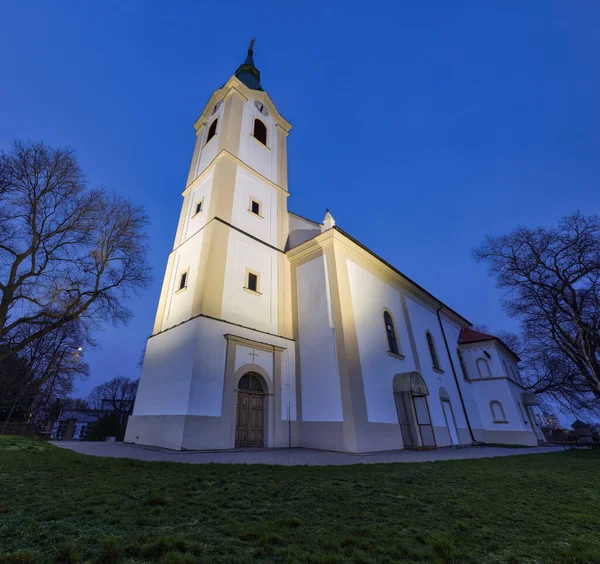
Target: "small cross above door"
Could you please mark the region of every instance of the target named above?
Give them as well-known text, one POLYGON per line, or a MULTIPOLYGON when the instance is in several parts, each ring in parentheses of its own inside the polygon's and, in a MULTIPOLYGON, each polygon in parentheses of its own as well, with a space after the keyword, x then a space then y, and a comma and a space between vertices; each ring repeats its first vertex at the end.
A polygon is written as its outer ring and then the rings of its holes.
POLYGON ((252 350, 252 352, 248 354, 253 357, 253 361, 254 361, 256 356, 258 356, 258 353, 255 352, 255 350, 252 350))

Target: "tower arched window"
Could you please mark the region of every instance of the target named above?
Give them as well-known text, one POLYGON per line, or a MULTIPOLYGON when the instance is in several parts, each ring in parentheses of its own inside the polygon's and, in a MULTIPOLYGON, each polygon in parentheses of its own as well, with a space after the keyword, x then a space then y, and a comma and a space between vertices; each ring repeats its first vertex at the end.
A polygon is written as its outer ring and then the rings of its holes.
POLYGON ((468 380, 470 378, 469 377, 464 359, 460 349, 457 349, 457 354, 463 374, 463 377, 468 380))
POLYGON ((266 146, 267 144, 267 129, 265 124, 259 119, 255 117, 253 131, 253 136, 259 141, 266 146))
POLYGON ((433 368, 437 370, 441 370, 441 369, 436 349, 433 338, 430 332, 426 332, 427 343, 432 361, 433 368))
POLYGON ((211 124, 208 131, 206 143, 207 143, 216 135, 217 129, 218 118, 211 123, 211 124))
POLYGON ((492 376, 490 368, 488 361, 484 358, 479 358, 476 362, 477 367, 480 378, 489 378, 492 376))
POLYGON ((385 311, 383 316, 386 332, 388 343, 388 349, 390 353, 399 354, 399 350, 394 326, 393 321, 389 312, 385 311))
POLYGON ((502 405, 498 400, 494 400, 490 402, 490 406, 492 417, 494 422, 505 422, 506 420, 505 413, 502 405))

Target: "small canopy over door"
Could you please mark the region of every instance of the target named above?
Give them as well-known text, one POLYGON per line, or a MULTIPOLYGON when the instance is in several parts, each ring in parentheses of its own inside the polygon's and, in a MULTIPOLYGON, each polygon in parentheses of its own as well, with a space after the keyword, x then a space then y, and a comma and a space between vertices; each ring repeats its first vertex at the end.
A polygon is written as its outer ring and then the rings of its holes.
POLYGON ((435 448, 436 444, 427 399, 429 391, 425 382, 419 373, 414 371, 396 374, 393 383, 393 389, 405 448, 414 448, 418 447, 435 448))

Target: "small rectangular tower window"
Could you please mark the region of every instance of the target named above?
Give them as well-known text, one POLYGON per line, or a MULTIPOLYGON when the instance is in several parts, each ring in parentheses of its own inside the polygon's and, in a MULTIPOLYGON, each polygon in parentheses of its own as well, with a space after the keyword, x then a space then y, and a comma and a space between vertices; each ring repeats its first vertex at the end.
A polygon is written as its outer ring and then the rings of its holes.
POLYGON ((246 285, 244 289, 250 292, 255 293, 260 293, 260 281, 258 273, 249 269, 246 269, 246 285))
POLYGON ((261 202, 257 200, 254 198, 250 197, 250 204, 249 211, 254 214, 260 217, 262 217, 261 212, 261 202))
POLYGON ((195 208, 194 215, 196 215, 202 212, 203 210, 203 198, 196 203, 195 208))
POLYGON ((187 283, 188 271, 186 270, 185 272, 181 273, 180 278, 179 284, 178 291, 185 289, 187 287, 187 283))

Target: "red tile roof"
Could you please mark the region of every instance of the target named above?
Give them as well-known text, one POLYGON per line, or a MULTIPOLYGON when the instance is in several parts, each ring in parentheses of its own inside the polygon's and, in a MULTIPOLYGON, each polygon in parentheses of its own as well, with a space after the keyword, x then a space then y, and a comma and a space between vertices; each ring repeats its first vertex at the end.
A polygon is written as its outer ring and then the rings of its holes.
POLYGON ((471 343, 476 342, 488 340, 497 340, 496 336, 491 335, 470 329, 462 328, 459 338, 459 344, 471 343))
POLYGON ((459 337, 458 344, 463 344, 487 341, 492 340, 498 341, 516 357, 519 362, 521 360, 519 356, 499 338, 495 336, 470 329, 463 328, 460 333, 459 337))

